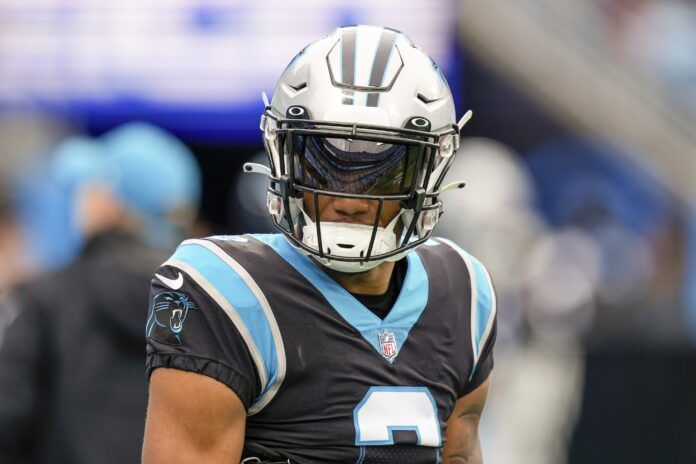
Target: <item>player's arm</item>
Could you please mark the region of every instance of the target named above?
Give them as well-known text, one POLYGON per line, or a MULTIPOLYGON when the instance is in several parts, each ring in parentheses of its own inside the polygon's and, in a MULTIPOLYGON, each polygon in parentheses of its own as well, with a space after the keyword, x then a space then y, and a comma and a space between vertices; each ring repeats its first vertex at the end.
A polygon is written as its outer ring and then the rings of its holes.
POLYGON ((483 460, 479 438, 478 427, 481 415, 483 411, 488 393, 490 382, 490 377, 478 387, 457 401, 454 410, 447 423, 446 440, 443 450, 443 464, 482 464, 483 460))
POLYGON ((239 397, 227 386, 209 377, 194 373, 174 369, 158 368, 151 375, 149 400, 143 451, 143 464, 212 463, 238 463, 241 459, 245 431, 246 411, 239 397))

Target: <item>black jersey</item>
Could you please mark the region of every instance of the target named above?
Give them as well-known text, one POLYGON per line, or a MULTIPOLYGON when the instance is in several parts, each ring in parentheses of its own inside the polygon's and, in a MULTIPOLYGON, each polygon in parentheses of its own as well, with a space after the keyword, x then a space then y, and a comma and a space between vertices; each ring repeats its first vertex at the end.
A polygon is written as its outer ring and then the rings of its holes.
POLYGON ((446 423, 458 399, 482 384, 491 372, 496 312, 495 293, 488 273, 477 260, 452 243, 441 239, 431 240, 407 256, 407 270, 399 296, 384 320, 379 318, 333 280, 312 259, 297 252, 282 235, 244 235, 185 241, 153 277, 150 312, 146 329, 148 344, 147 372, 162 366, 195 372, 215 378, 236 392, 248 411, 246 440, 270 448, 299 463, 322 462, 363 463, 391 462, 406 463, 439 463, 446 423))

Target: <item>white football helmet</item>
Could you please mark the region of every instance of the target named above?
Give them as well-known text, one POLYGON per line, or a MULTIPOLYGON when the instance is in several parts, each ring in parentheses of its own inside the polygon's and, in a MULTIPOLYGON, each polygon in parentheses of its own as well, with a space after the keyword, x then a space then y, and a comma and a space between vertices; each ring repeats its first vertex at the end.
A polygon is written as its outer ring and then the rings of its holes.
POLYGON ((462 182, 442 188, 441 184, 459 144, 459 131, 471 115, 471 111, 457 124, 452 96, 446 81, 436 64, 403 33, 389 28, 359 25, 343 27, 305 47, 291 62, 280 77, 271 102, 264 97, 266 108, 260 123, 271 169, 247 163, 245 171, 269 174, 268 208, 275 225, 297 249, 316 258, 323 265, 342 272, 363 272, 387 260, 397 260, 430 237, 442 211, 440 193, 452 187, 464 187, 462 182), (317 203, 320 195, 379 201, 375 225, 363 225, 321 221, 306 214, 303 200, 307 194, 317 203), (399 200, 402 210, 387 227, 379 227, 378 220, 386 200, 399 200))

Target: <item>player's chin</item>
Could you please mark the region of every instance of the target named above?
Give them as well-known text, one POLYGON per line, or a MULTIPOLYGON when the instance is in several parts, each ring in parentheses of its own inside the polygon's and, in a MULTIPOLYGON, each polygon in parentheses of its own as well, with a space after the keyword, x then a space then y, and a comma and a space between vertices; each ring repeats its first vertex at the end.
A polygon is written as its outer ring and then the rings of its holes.
MULTIPOLYGON (((383 262, 378 265, 369 269, 361 270, 355 272, 351 272, 341 271, 330 267, 325 265, 321 265, 328 273, 336 275, 336 274, 340 275, 356 277, 363 276, 380 268, 386 264, 386 262, 383 262)), ((323 264, 315 257, 313 256, 314 261, 319 264, 323 264)))

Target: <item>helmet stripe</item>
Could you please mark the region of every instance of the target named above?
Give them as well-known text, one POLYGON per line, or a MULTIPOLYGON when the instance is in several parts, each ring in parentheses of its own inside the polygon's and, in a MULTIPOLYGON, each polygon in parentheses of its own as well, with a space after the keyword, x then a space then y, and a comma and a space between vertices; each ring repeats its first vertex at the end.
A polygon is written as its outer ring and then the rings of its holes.
POLYGON ((354 85, 355 81, 355 66, 356 44, 357 27, 350 27, 342 30, 341 50, 342 54, 342 71, 341 82, 348 85, 354 85))
MULTIPOLYGON (((380 87, 383 83, 384 78, 389 59, 392 53, 396 39, 398 34, 389 29, 383 29, 373 63, 369 84, 372 87, 380 87)), ((367 98, 367 106, 377 106, 379 99, 379 93, 370 93, 367 98)))

